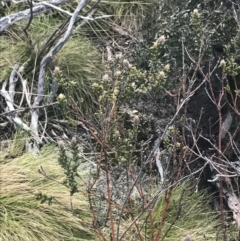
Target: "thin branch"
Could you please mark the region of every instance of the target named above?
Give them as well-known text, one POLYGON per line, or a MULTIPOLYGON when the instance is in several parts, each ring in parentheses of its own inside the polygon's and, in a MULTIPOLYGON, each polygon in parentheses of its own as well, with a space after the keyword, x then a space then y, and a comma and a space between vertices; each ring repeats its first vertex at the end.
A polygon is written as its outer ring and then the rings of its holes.
MULTIPOLYGON (((28 19, 32 16, 36 16, 40 14, 44 13, 50 10, 51 9, 50 7, 43 4, 43 2, 36 4, 33 1, 33 8, 22 11, 0 18, 0 33, 9 27, 16 22, 21 20, 28 19)), ((53 5, 59 5, 70 1, 68 0, 52 0, 51 3, 53 5)), ((85 2, 84 0, 83 2, 85 2)))
MULTIPOLYGON (((47 64, 52 58, 57 52, 58 53, 70 37, 72 34, 74 24, 81 10, 88 4, 89 0, 82 0, 77 7, 73 15, 70 20, 68 28, 64 36, 58 42, 55 47, 46 54, 43 58, 40 64, 40 70, 38 82, 38 94, 36 98, 34 100, 33 106, 34 108, 39 106, 43 99, 44 90, 45 74, 47 64)), ((38 127, 39 109, 34 109, 31 120, 31 128, 35 135, 38 135, 38 127)), ((36 145, 41 143, 42 142, 37 141, 36 145)))
POLYGON ((183 107, 185 103, 189 100, 191 96, 193 96, 194 93, 193 92, 189 94, 182 102, 178 108, 175 114, 166 126, 163 133, 155 142, 154 148, 152 150, 148 156, 145 162, 145 165, 151 161, 156 151, 160 144, 164 139, 166 136, 169 129, 169 128, 174 121, 177 117, 180 111, 183 107))

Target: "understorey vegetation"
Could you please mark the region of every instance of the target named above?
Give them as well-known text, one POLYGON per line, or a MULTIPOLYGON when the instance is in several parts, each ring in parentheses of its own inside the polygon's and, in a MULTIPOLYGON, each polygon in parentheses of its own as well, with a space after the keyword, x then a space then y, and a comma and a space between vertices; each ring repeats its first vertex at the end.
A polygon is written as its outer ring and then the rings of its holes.
POLYGON ((239 186, 240 164, 239 122, 240 114, 240 3, 232 0, 215 0, 205 1, 191 0, 173 1, 169 0, 149 1, 77 1, 60 0, 46 1, 10 1, 1 1, 0 10, 0 157, 0 206, 1 240, 109 240, 113 241, 128 240, 155 241, 236 240, 240 240, 240 193, 239 186))

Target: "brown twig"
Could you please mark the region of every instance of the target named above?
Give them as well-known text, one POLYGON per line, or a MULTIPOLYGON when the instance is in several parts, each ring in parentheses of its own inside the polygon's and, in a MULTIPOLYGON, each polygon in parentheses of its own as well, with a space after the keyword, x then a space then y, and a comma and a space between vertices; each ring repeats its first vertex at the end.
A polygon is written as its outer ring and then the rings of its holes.
MULTIPOLYGON (((106 180, 107 186, 107 193, 108 205, 109 217, 110 221, 110 225, 111 233, 110 232, 111 241, 115 241, 115 239, 116 241, 115 236, 114 219, 113 214, 111 198, 111 191, 109 175, 109 165, 107 162, 105 165, 106 180)), ((105 153, 106 161, 107 159, 107 154, 105 153)))
MULTIPOLYGON (((219 92, 219 97, 216 97, 213 90, 211 80, 209 77, 208 83, 210 88, 211 93, 211 97, 216 108, 218 112, 219 125, 218 136, 218 154, 219 158, 217 160, 221 160, 222 146, 222 108, 221 104, 225 93, 224 87, 223 80, 219 80, 222 82, 222 86, 220 94, 219 92)), ((223 200, 223 187, 224 177, 219 176, 219 196, 220 202, 221 220, 222 230, 223 240, 226 241, 227 239, 225 222, 225 218, 223 200)), ((218 171, 222 172, 220 173, 227 174, 221 170, 218 171)), ((224 164, 220 161, 219 165, 224 164)))

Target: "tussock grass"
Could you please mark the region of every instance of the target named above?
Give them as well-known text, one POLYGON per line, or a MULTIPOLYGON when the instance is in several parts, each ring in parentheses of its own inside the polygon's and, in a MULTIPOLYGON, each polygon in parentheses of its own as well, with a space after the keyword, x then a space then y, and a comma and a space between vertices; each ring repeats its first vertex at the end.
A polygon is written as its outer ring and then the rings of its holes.
MULTIPOLYGON (((17 63, 21 65, 24 63, 26 64, 25 69, 30 71, 27 76, 28 84, 34 88, 37 84, 40 62, 42 58, 47 52, 49 50, 49 46, 46 48, 47 41, 53 33, 59 26, 61 22, 58 18, 54 18, 50 15, 34 17, 28 30, 28 37, 24 34, 22 30, 26 25, 28 21, 21 21, 14 25, 7 31, 6 35, 0 36, 0 49, 1 53, 0 66, 1 68, 0 81, 2 81, 9 77, 13 66, 17 63)), ((70 38, 54 59, 57 65, 63 73, 63 81, 66 86, 60 86, 59 92, 65 94, 67 98, 71 96, 81 109, 87 110, 91 108, 96 99, 92 85, 92 81, 98 81, 101 77, 102 70, 101 57, 96 47, 85 37, 78 34, 70 38)), ((48 71, 45 79, 45 89, 47 94, 51 80, 51 75, 48 71)), ((57 43, 58 39, 56 39, 50 49, 57 43)))
MULTIPOLYGON (((192 237, 190 238, 195 241, 201 241, 205 238, 208 240, 215 240, 220 223, 219 218, 217 212, 213 210, 210 204, 209 196, 207 197, 206 193, 200 192, 196 193, 193 187, 186 182, 182 184, 177 186, 174 190, 171 198, 169 211, 165 222, 162 234, 164 235, 171 225, 172 225, 170 230, 167 234, 164 240, 169 241, 173 241, 180 240, 188 235, 192 237), (172 224, 177 217, 177 221, 173 225, 172 224)), ((153 214, 155 230, 157 230, 162 215, 164 204, 164 195, 161 195, 155 205, 153 210, 153 214)))
POLYGON ((46 146, 38 157, 35 157, 31 154, 25 154, 14 159, 0 159, 0 171, 1 169, 0 182, 1 191, 0 194, 0 219, 1 227, 0 240, 9 241, 40 241, 38 240, 50 241, 95 240, 93 233, 89 227, 90 220, 90 214, 88 211, 88 205, 85 194, 77 194, 72 197, 73 213, 71 211, 71 203, 68 189, 58 183, 64 178, 63 172, 61 168, 57 163, 58 153, 57 149, 53 146, 46 146), (45 203, 41 204, 39 200, 36 200, 35 194, 41 192, 50 196, 54 196, 58 202, 53 201, 52 206, 45 203), (52 178, 57 180, 57 182, 44 178, 38 171, 39 166, 42 166, 46 173, 52 178))
POLYGON ((1 70, 0 77, 0 82, 1 82, 7 78, 9 78, 11 72, 11 68, 17 63, 21 61, 21 56, 25 48, 25 45, 21 39, 18 35, 11 31, 10 30, 9 36, 0 36, 0 53, 1 51, 0 66, 1 70))
POLYGON ((150 9, 150 6, 154 1, 151 0, 146 2, 147 1, 139 0, 117 0, 113 1, 103 1, 102 3, 102 7, 103 11, 113 15, 113 19, 112 24, 117 25, 119 25, 126 30, 133 34, 134 34, 134 32, 138 31, 143 19, 145 18, 150 9))
POLYGON ((54 31, 58 27, 60 22, 56 19, 52 19, 48 16, 43 17, 39 17, 33 18, 30 26, 28 30, 27 29, 28 36, 25 35, 22 29, 25 28, 28 22, 27 20, 18 22, 9 28, 7 30, 4 34, 0 36, 0 47, 1 55, 0 64, 1 70, 0 77, 0 81, 4 80, 5 78, 9 78, 12 68, 17 63, 21 65, 27 61, 31 63, 27 63, 33 65, 38 55, 41 51, 44 45, 46 40, 54 31))
MULTIPOLYGON (((125 33, 133 37, 137 37, 142 26, 144 19, 148 18, 148 15, 151 14, 151 10, 154 0, 147 1, 139 0, 115 0, 111 1, 109 0, 105 0, 100 2, 97 13, 98 16, 103 16, 110 15, 111 17, 100 19, 96 21, 92 21, 88 22, 85 26, 80 28, 78 32, 80 33, 84 31, 84 34, 93 37, 97 37, 97 39, 102 38, 101 37, 105 38, 112 37, 116 40, 119 36, 121 37, 125 35, 125 33)), ((93 3, 98 1, 93 0, 93 3)))
MULTIPOLYGON (((217 234, 221 228, 218 213, 212 209, 209 202, 211 201, 206 199, 206 193, 200 192, 196 193, 195 191, 189 183, 186 182, 179 185, 174 189, 170 203, 170 207, 163 228, 161 238, 167 241, 179 241, 186 237, 190 237, 192 241, 212 240, 216 240, 217 234)), ((149 217, 147 219, 148 211, 140 217, 137 223, 141 229, 140 234, 143 240, 150 241, 155 240, 161 219, 164 206, 164 202, 165 194, 161 194, 158 199, 152 210, 153 228, 149 217), (154 229, 154 235, 152 234, 154 229)), ((121 222, 119 229, 120 237, 124 232, 125 234, 123 240, 136 240, 136 234, 139 235, 139 232, 134 225, 125 233, 129 226, 132 222, 132 219, 126 219, 121 222)), ((135 211, 135 217, 141 212, 141 208, 135 211)))
POLYGON ((92 83, 100 79, 103 68, 101 62, 101 57, 98 51, 92 44, 88 39, 82 36, 75 36, 70 39, 65 45, 61 51, 55 56, 56 63, 63 75, 63 83, 68 87, 60 86, 60 92, 62 91, 67 97, 71 97, 78 105, 82 110, 86 111, 93 106, 93 104, 97 99, 94 93, 94 89, 92 87, 92 83))

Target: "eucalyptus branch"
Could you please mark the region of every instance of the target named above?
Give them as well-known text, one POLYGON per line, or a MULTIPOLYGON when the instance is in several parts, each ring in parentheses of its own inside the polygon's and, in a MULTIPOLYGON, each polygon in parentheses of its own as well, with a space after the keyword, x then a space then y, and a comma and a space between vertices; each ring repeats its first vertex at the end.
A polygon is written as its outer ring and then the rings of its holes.
MULTIPOLYGON (((38 82, 38 92, 37 96, 34 101, 33 106, 34 108, 39 106, 43 99, 44 89, 45 78, 45 74, 47 63, 51 60, 52 56, 53 56, 58 53, 70 37, 72 34, 74 24, 76 21, 81 10, 88 4, 89 0, 82 0, 77 7, 73 15, 70 20, 68 28, 64 36, 58 42, 55 47, 46 54, 43 58, 40 64, 40 70, 38 82)), ((32 113, 31 124, 31 128, 36 136, 37 134, 38 136, 38 127, 39 109, 35 109, 32 113)), ((39 144, 41 143, 36 143, 39 144)))
MULTIPOLYGON (((33 7, 26 10, 15 13, 4 17, 0 18, 0 32, 4 31, 6 29, 16 22, 21 20, 28 19, 32 18, 33 17, 46 12, 50 10, 52 8, 44 4, 44 2, 38 3, 32 2, 32 5, 33 7)), ((51 2, 51 5, 59 5, 67 2, 70 0, 53 0, 49 2, 51 2)), ((80 5, 82 3, 81 1, 80 5)), ((83 2, 85 2, 84 0, 83 2)))
MULTIPOLYGON (((72 13, 61 8, 56 6, 56 5, 51 4, 47 2, 44 2, 40 4, 44 4, 44 5, 52 8, 59 11, 60 12, 64 13, 69 16, 73 16, 75 14, 73 13, 72 13)), ((85 20, 93 21, 99 19, 107 18, 112 17, 112 15, 108 15, 100 16, 94 18, 90 16, 86 16, 88 17, 80 15, 79 14, 78 18, 85 20)))
POLYGON ((10 76, 9 85, 9 96, 12 103, 14 102, 15 90, 16 85, 18 80, 18 76, 17 73, 19 66, 18 64, 14 64, 16 65, 14 66, 10 76))
MULTIPOLYGON (((14 103, 15 90, 19 77, 21 79, 24 91, 27 87, 24 84, 24 82, 19 72, 19 66, 17 63, 13 68, 13 69, 10 76, 9 81, 5 80, 0 91, 0 95, 4 98, 6 105, 3 109, 4 109, 4 113, 0 115, 5 116, 9 121, 11 123, 15 125, 15 127, 19 127, 27 131, 31 131, 31 129, 28 125, 23 122, 16 112, 19 111, 19 108, 15 110, 14 103), (8 90, 6 89, 8 84, 9 85, 8 90)), ((22 101, 24 97, 24 92, 22 94, 22 99, 21 97, 22 101)))

